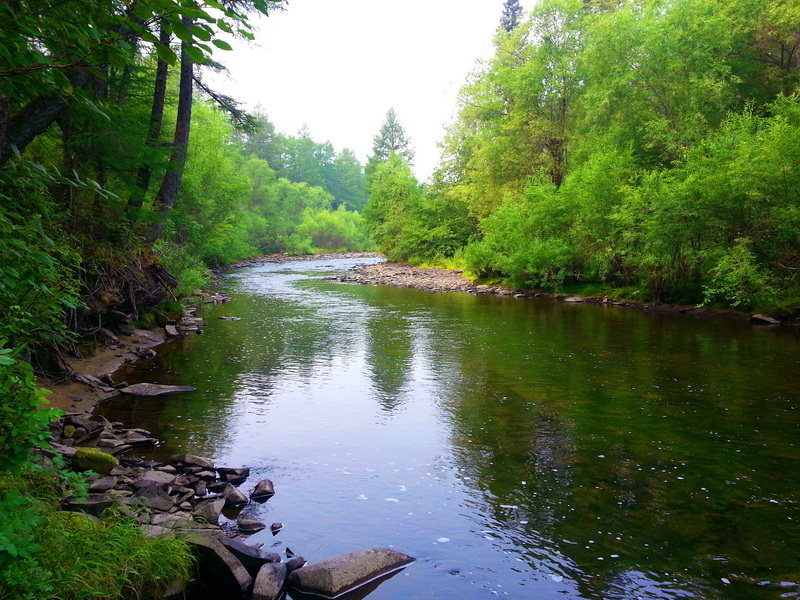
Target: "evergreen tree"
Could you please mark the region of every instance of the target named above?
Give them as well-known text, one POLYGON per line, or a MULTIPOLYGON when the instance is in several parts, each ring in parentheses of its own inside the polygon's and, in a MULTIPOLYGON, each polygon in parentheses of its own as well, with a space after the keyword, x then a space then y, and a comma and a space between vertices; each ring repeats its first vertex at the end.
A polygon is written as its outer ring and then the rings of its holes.
POLYGON ((519 0, 505 0, 499 29, 503 29, 507 32, 510 32, 518 26, 523 10, 519 4, 519 0))
POLYGON ((376 165, 387 161, 392 153, 402 156, 410 165, 413 161, 414 152, 410 145, 410 141, 398 119, 394 109, 390 108, 387 113, 386 118, 378 133, 373 140, 373 153, 367 164, 366 171, 368 178, 373 173, 376 165))

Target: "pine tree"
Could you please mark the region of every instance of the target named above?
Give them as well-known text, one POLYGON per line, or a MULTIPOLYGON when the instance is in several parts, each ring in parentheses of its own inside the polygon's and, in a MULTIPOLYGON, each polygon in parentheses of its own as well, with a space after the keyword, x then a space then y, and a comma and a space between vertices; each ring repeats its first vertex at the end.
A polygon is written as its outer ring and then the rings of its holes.
POLYGON ((505 0, 499 29, 505 29, 506 32, 510 32, 518 26, 523 10, 519 4, 519 0, 505 0))

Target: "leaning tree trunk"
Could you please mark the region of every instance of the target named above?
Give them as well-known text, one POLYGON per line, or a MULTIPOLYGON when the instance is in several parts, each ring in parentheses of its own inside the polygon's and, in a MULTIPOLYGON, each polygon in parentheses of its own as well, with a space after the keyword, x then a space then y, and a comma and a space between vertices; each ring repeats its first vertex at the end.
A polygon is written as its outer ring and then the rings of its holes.
MULTIPOLYGON (((157 62, 157 66, 152 107, 151 110, 150 123, 146 145, 148 149, 155 148, 158 144, 162 130, 167 83, 168 69, 168 64, 159 58, 157 62)), ((150 164, 145 162, 140 166, 137 176, 137 187, 133 189, 127 205, 127 210, 131 226, 135 223, 150 185, 152 170, 150 164)), ((159 45, 168 46, 171 36, 162 24, 159 37, 159 45)))
MULTIPOLYGON (((193 72, 194 62, 186 49, 190 46, 192 42, 182 42, 179 93, 175 133, 173 143, 173 148, 168 167, 154 202, 154 206, 159 218, 152 226, 146 239, 151 246, 160 237, 163 226, 175 202, 178 193, 185 164, 190 132, 192 101, 193 72)), ((191 20, 184 16, 183 23, 187 30, 191 31, 191 20)))

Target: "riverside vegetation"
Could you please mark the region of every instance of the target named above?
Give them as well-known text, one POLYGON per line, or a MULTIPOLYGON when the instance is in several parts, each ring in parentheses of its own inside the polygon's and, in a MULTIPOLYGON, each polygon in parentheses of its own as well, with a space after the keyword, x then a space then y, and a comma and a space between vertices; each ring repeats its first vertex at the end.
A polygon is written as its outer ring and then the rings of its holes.
POLYGON ((250 114, 203 81, 204 71, 219 68, 230 45, 221 35, 253 39, 252 16, 282 9, 281 1, 149 0, 110 5, 84 0, 18 0, 0 5, 0 303, 0 509, 7 517, 0 526, 0 597, 80 597, 95 588, 66 593, 55 547, 72 536, 93 537, 101 531, 132 562, 127 569, 111 565, 103 547, 91 545, 74 570, 83 581, 93 572, 113 597, 137 596, 164 563, 185 570, 186 552, 145 541, 121 518, 98 526, 59 516, 55 508, 64 492, 82 493, 80 478, 55 464, 44 465, 31 450, 47 443, 47 424, 59 414, 49 407, 34 373, 64 377, 61 355, 86 351, 78 340, 108 327, 124 333, 177 309, 174 300, 207 282, 207 269, 265 253, 379 249, 392 259, 459 266, 488 281, 673 302, 703 302, 796 317, 798 310, 800 155, 796 142, 800 123, 800 7, 787 0, 736 0, 725 3, 663 0, 636 3, 572 0, 542 0, 531 15, 522 15, 516 0, 507 0, 492 59, 478 66, 462 90, 459 114, 443 143, 443 159, 430 184, 421 186, 412 174, 413 150, 391 110, 365 169, 351 151, 315 141, 305 127, 295 136, 278 133, 261 109, 250 114))

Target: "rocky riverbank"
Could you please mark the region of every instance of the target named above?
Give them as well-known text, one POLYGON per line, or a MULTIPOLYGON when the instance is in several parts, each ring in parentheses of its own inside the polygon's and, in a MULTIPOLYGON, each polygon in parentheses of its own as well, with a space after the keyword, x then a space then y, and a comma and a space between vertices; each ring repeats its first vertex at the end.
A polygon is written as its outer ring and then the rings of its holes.
POLYGON ((434 292, 460 291, 472 294, 483 294, 514 297, 519 299, 538 298, 571 303, 591 303, 666 313, 678 313, 746 321, 760 325, 781 325, 780 321, 767 315, 753 314, 732 310, 718 310, 692 305, 681 305, 657 303, 647 303, 630 300, 611 300, 607 297, 582 297, 573 295, 549 293, 533 290, 521 290, 504 287, 477 284, 465 278, 462 270, 449 270, 433 268, 420 268, 401 263, 384 262, 376 264, 359 266, 353 269, 353 275, 336 276, 329 278, 337 281, 362 284, 381 284, 412 288, 434 292))
POLYGON ((306 255, 276 254, 269 254, 239 261, 225 268, 225 270, 241 268, 254 265, 269 263, 279 263, 279 264, 296 261, 310 261, 336 259, 373 258, 382 256, 373 252, 330 252, 306 255))
MULTIPOLYGON (((285 597, 287 587, 292 589, 293 597, 347 598, 352 591, 360 598, 411 563, 414 558, 387 548, 361 550, 309 565, 288 548, 281 554, 261 549, 263 544, 247 544, 247 537, 267 528, 267 524, 247 517, 249 505, 266 502, 276 493, 271 480, 262 478, 251 487, 247 484, 251 469, 244 467, 221 467, 206 458, 186 454, 174 455, 167 464, 149 460, 137 455, 161 443, 148 432, 90 414, 96 403, 119 394, 158 395, 191 388, 147 383, 130 385, 113 380, 114 371, 124 364, 154 356, 156 346, 171 337, 203 333, 204 322, 196 307, 185 308, 180 318, 155 331, 130 329, 124 334, 103 329, 96 331, 94 355, 86 359, 70 358, 63 361, 68 379, 52 386, 51 405, 64 409, 68 414, 51 425, 51 444, 42 454, 43 462, 59 453, 67 467, 79 472, 87 472, 88 498, 69 496, 62 500, 62 510, 85 514, 100 521, 109 510, 126 515, 136 522, 148 537, 175 537, 187 543, 196 559, 196 569, 190 581, 172 581, 164 598, 216 597, 273 600, 285 597)), ((218 294, 204 294, 199 298, 205 303, 225 303, 231 298, 218 294)), ((283 529, 282 522, 268 525, 273 537, 283 529)))

